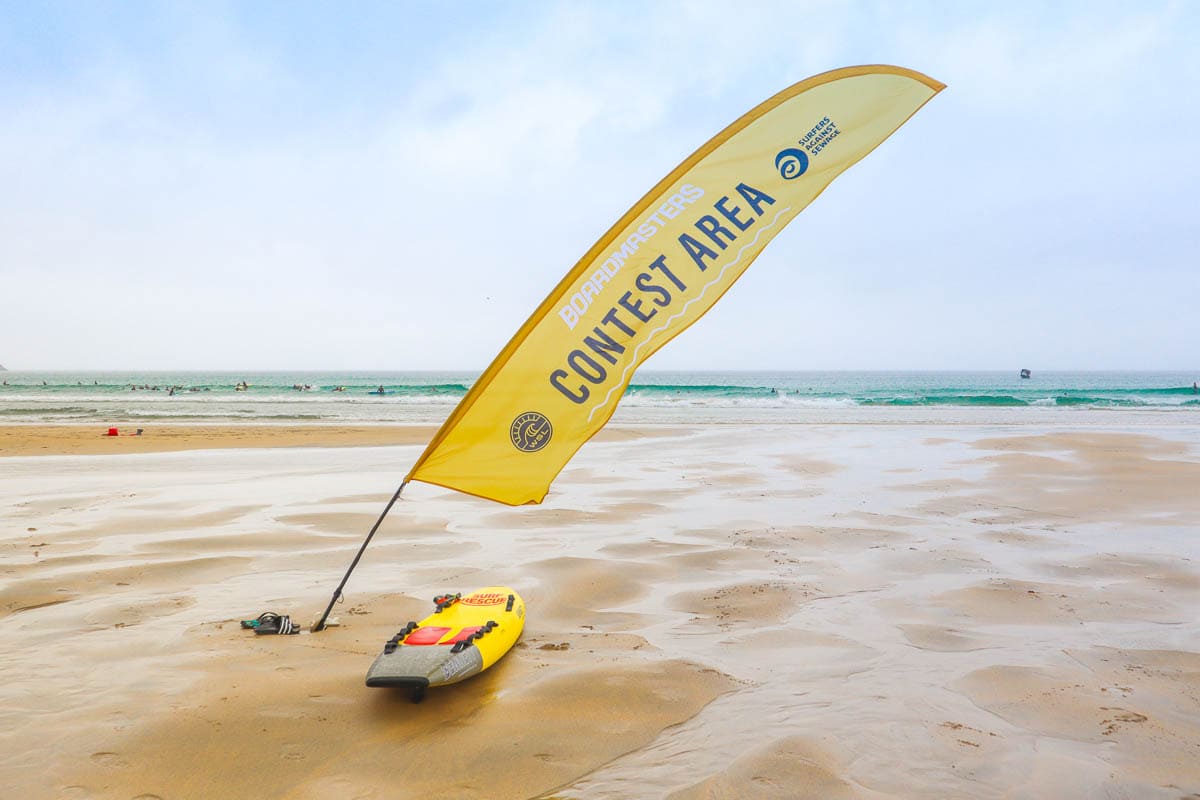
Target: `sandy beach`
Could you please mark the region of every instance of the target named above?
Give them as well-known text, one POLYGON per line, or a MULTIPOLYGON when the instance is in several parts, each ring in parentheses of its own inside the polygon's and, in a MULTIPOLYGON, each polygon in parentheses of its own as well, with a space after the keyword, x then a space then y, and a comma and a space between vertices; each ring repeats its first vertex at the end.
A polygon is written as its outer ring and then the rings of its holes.
POLYGON ((393 445, 424 445, 436 430, 436 426, 403 425, 391 426, 372 425, 356 426, 288 425, 156 425, 145 427, 132 425, 116 427, 117 436, 107 435, 108 427, 93 425, 24 425, 0 428, 0 456, 59 455, 111 455, 239 448, 382 446, 393 445))
POLYGON ((362 538, 433 431, 419 426, 150 428, 142 437, 104 437, 96 426, 12 426, 0 436, 0 670, 0 787, 19 798, 961 798, 1183 798, 1200 796, 1200 429, 1196 426, 820 425, 704 425, 612 428, 577 454, 542 505, 514 508, 415 483, 388 517, 334 612, 339 624, 319 634, 257 637, 236 623, 270 609, 309 622, 319 614, 362 538), (426 615, 433 595, 496 583, 515 586, 529 603, 524 639, 494 669, 414 705, 403 692, 365 688, 362 678, 381 644, 407 621, 426 615))
MULTIPOLYGON (((428 425, 235 425, 152 425, 139 435, 137 426, 118 427, 116 436, 108 435, 108 428, 94 425, 23 425, 0 428, 0 456, 63 455, 117 455, 202 450, 255 448, 338 447, 412 445, 424 447, 438 428, 428 425)), ((639 434, 617 428, 600 431, 596 441, 619 441, 639 434)))

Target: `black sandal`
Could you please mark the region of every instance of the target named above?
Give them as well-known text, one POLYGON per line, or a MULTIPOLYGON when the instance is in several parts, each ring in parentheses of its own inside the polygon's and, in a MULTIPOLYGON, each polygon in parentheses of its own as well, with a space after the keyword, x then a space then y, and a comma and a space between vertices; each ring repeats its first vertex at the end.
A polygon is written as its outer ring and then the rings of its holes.
POLYGON ((241 623, 244 628, 252 628, 257 635, 271 635, 276 634, 285 635, 298 634, 301 627, 291 621, 290 617, 286 615, 279 615, 272 612, 265 612, 254 620, 243 620, 241 623))

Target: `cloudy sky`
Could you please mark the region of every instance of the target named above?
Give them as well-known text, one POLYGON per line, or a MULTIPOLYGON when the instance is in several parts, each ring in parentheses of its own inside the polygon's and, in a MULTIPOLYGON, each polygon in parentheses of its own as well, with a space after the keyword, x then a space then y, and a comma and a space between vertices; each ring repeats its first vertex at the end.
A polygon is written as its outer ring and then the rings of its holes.
POLYGON ((923 71, 950 86, 885 144, 838 180, 771 245, 719 306, 655 357, 647 368, 904 369, 1189 369, 1200 367, 1200 57, 1200 3, 1071 3, 627 2, 296 4, 1 3, 0 13, 0 362, 12 369, 482 369, 563 274, 649 187, 725 125, 768 96, 809 75, 850 64, 891 63, 923 71))

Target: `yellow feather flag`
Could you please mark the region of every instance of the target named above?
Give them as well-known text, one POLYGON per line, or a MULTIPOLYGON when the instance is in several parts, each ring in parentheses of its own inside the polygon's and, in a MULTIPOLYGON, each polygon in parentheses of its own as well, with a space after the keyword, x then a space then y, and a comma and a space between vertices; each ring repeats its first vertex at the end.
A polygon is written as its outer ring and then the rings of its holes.
POLYGON ((540 502, 565 464, 610 418, 636 370, 651 355, 708 311, 742 274, 770 241, 842 172, 866 156, 945 86, 921 73, 893 66, 873 65, 832 70, 797 83, 749 111, 690 156, 631 208, 583 257, 520 328, 447 419, 406 477, 514 505, 540 502))

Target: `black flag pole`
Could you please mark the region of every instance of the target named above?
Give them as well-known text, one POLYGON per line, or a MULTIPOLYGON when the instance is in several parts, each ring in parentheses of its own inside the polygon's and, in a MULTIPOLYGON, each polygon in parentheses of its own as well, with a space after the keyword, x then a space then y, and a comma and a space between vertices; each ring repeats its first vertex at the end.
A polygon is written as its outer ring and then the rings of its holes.
POLYGON ((399 498, 409 480, 405 480, 401 484, 374 524, 363 542, 341 581, 333 593, 328 605, 320 618, 310 629, 313 633, 321 631, 326 627, 326 621, 334 606, 342 595, 342 591, 351 574, 358 564, 371 540, 390 510, 399 498))

